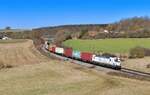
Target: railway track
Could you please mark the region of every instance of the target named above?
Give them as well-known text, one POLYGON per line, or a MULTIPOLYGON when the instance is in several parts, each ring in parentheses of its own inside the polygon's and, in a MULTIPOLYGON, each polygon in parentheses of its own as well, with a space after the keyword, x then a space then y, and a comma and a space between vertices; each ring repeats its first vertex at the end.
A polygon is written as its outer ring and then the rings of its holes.
POLYGON ((61 60, 68 61, 81 65, 83 65, 89 68, 96 69, 97 70, 104 71, 109 74, 114 75, 125 77, 130 78, 142 80, 150 81, 150 73, 143 72, 135 70, 134 70, 127 68, 122 67, 121 70, 115 70, 108 68, 102 67, 97 65, 91 64, 84 62, 83 62, 69 58, 64 57, 60 55, 52 54, 54 53, 48 53, 50 52, 48 51, 43 47, 40 48, 46 53, 47 53, 51 54, 49 55, 51 56, 61 60))
POLYGON ((131 75, 143 77, 146 77, 150 79, 150 73, 148 73, 140 71, 130 69, 122 67, 124 68, 120 69, 122 70, 120 71, 131 75))

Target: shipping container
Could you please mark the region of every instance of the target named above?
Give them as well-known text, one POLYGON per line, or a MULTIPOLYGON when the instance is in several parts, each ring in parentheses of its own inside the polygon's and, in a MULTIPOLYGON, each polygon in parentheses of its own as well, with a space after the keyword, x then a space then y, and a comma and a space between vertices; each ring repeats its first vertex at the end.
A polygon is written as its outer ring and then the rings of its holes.
POLYGON ((81 55, 81 59, 84 61, 91 62, 92 60, 93 53, 92 55, 92 53, 82 52, 81 55))
POLYGON ((77 59, 81 59, 81 55, 80 51, 75 51, 74 49, 72 56, 72 57, 77 59))
POLYGON ((56 47, 55 49, 55 53, 60 54, 62 54, 63 56, 64 52, 64 49, 59 47, 56 47))
POLYGON ((49 46, 49 51, 55 53, 55 48, 57 47, 49 46))
POLYGON ((55 53, 56 47, 52 47, 52 52, 55 53))
POLYGON ((72 52, 74 51, 70 48, 66 48, 65 50, 64 48, 64 55, 67 57, 72 57, 72 52))

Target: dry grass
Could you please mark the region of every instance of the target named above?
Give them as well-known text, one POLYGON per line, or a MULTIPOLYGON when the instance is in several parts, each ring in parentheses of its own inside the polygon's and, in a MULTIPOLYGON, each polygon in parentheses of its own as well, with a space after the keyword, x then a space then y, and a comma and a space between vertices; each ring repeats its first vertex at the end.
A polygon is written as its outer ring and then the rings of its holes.
POLYGON ((150 64, 150 57, 144 57, 146 58, 136 59, 129 59, 122 63, 123 66, 128 68, 137 70, 146 72, 150 73, 150 68, 147 68, 147 65, 150 64))
POLYGON ((150 82, 141 81, 128 79, 119 77, 111 76, 98 72, 94 70, 85 68, 75 64, 71 64, 68 62, 62 62, 54 60, 50 60, 46 58, 41 55, 36 51, 32 45, 32 41, 27 41, 29 42, 18 44, 5 46, 5 49, 1 51, 3 55, 2 59, 4 63, 15 64, 27 64, 29 65, 25 65, 9 69, 2 69, 0 72, 0 94, 3 95, 150 95, 150 82), (15 51, 10 51, 11 47, 15 47, 11 49, 15 51), (7 60, 4 60, 5 57, 7 57, 7 60), (40 63, 38 64, 34 64, 35 63, 40 63), (13 53, 8 53, 11 52, 13 53), (14 56, 16 57, 11 57, 14 56))
POLYGON ((52 62, 47 62, 39 64, 31 65, 25 65, 20 67, 9 69, 3 69, 0 73, 0 91, 2 95, 148 95, 150 94, 149 89, 150 91, 150 83, 148 82, 133 80, 110 76, 103 74, 99 74, 98 72, 84 68, 81 67, 80 70, 75 68, 79 68, 78 65, 67 63, 56 61, 50 61, 52 62))
POLYGON ((28 64, 34 64, 39 63, 43 61, 44 58, 45 60, 44 56, 43 56, 35 49, 31 40, 29 40, 25 41, 21 40, 21 43, 11 43, 12 41, 12 39, 10 43, 7 42, 7 44, 0 44, 0 64, 12 65, 15 66, 13 65, 28 64))

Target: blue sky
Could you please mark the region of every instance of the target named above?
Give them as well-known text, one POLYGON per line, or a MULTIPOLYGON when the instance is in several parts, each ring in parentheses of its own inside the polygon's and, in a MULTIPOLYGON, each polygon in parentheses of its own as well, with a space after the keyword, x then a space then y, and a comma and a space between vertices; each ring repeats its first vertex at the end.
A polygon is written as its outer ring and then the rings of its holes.
POLYGON ((150 0, 0 0, 0 28, 5 28, 6 26, 10 26, 13 28, 33 28, 47 26, 61 25, 72 24, 93 24, 110 23, 118 21, 123 18, 125 18, 137 16, 150 16, 150 0))

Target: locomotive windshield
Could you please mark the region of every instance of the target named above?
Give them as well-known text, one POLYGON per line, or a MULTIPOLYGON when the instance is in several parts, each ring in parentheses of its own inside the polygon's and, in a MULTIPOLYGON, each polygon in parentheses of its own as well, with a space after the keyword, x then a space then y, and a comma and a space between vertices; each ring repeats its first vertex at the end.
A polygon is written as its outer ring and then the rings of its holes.
POLYGON ((120 62, 120 59, 118 58, 115 59, 116 62, 120 62))

